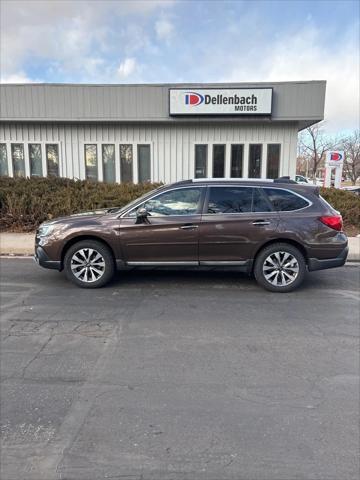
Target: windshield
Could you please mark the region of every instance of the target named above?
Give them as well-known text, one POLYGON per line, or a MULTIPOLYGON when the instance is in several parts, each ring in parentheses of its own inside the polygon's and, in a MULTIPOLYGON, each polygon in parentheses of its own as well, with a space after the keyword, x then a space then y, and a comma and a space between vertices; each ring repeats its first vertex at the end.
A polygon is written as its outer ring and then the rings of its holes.
POLYGON ((161 188, 160 186, 159 188, 155 189, 152 190, 135 199, 122 207, 117 207, 109 208, 106 213, 121 213, 136 204, 136 203, 145 199, 161 188))

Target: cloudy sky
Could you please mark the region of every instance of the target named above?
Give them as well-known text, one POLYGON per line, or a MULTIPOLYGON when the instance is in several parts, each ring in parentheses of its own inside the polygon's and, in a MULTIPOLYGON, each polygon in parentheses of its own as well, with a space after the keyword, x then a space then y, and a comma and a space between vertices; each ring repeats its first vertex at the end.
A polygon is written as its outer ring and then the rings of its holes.
POLYGON ((237 1, 155 0, 136 1, 102 0, 0 0, 1 12, 0 74, 2 82, 20 83, 27 82, 116 83, 277 81, 323 79, 327 80, 326 126, 329 132, 359 128, 359 2, 350 0, 309 0, 305 1, 289 0, 275 1, 269 0, 237 1))

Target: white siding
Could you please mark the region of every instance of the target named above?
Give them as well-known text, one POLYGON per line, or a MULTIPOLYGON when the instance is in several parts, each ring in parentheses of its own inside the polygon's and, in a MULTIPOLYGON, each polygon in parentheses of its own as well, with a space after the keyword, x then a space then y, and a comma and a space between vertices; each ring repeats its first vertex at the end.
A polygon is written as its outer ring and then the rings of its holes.
MULTIPOLYGON (((100 163, 101 143, 114 143, 116 147, 116 163, 117 179, 119 179, 119 144, 126 143, 134 145, 134 163, 136 159, 137 144, 151 144, 151 169, 152 181, 169 183, 175 181, 194 177, 194 144, 208 144, 208 162, 210 167, 212 160, 212 144, 221 143, 226 145, 226 159, 225 172, 230 172, 230 144, 235 143, 244 144, 244 161, 243 166, 244 176, 247 176, 248 154, 248 146, 252 143, 263 143, 263 156, 262 177, 266 175, 266 144, 271 143, 280 143, 281 147, 280 175, 295 176, 296 166, 296 154, 298 125, 294 122, 265 124, 257 123, 241 125, 232 123, 224 124, 173 125, 165 124, 108 124, 104 123, 84 124, 33 123, 29 124, 1 122, 0 127, 0 142, 18 142, 29 143, 36 142, 60 144, 60 174, 70 178, 85 178, 84 155, 84 143, 98 143, 98 163, 100 163)), ((136 164, 133 172, 137 171, 136 164)))

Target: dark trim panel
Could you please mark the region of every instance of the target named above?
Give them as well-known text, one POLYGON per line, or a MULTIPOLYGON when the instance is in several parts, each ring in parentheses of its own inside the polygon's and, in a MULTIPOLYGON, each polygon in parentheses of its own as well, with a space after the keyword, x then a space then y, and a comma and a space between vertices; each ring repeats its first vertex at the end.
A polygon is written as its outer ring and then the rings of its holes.
POLYGON ((187 266, 198 266, 200 262, 196 261, 129 261, 131 262, 126 262, 126 265, 131 266, 163 266, 180 266, 178 267, 187 266))
POLYGON ((321 260, 314 258, 309 258, 308 261, 308 269, 309 271, 313 271, 339 267, 344 265, 346 261, 349 249, 347 246, 341 253, 339 256, 331 259, 325 259, 321 260))
POLYGON ((37 264, 44 268, 58 270, 58 271, 62 270, 62 268, 61 261, 56 261, 50 260, 46 253, 45 252, 42 247, 38 246, 35 251, 34 259, 37 264))

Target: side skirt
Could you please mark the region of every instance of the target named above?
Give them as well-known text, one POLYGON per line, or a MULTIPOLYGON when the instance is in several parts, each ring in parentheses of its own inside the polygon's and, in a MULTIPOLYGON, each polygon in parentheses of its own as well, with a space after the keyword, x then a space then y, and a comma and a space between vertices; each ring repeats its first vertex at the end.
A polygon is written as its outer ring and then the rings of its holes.
POLYGON ((121 260, 117 260, 116 263, 117 269, 123 269, 129 267, 147 267, 154 268, 169 267, 173 267, 184 268, 189 267, 202 269, 217 268, 221 269, 236 268, 236 270, 242 272, 251 273, 252 269, 253 261, 251 260, 237 261, 202 261, 198 262, 194 261, 164 262, 125 262, 121 260))

